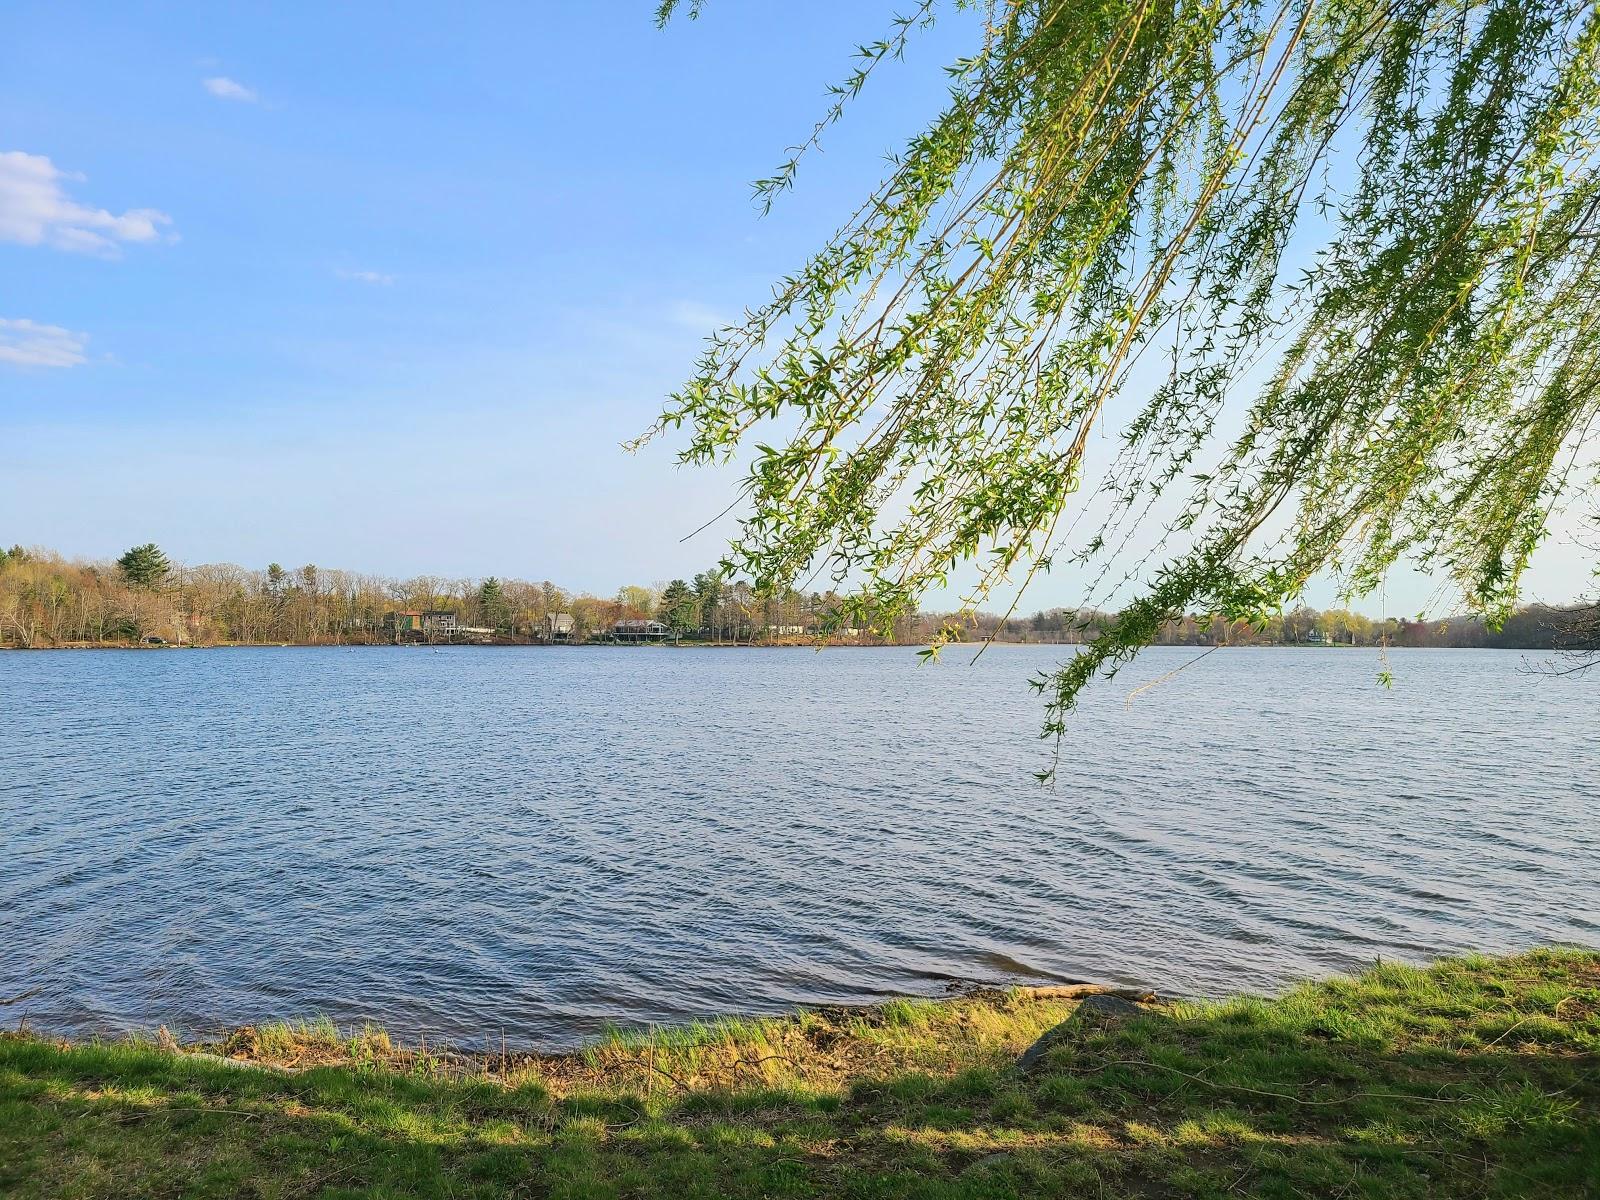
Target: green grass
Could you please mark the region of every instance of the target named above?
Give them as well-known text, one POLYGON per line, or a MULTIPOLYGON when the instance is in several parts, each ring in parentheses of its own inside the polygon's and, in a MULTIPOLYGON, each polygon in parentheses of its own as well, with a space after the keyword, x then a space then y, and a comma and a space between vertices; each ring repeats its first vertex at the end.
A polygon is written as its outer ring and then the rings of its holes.
POLYGON ((785 1019, 719 1022, 647 1035, 613 1035, 571 1056, 489 1055, 475 1061, 433 1050, 393 1048, 379 1030, 341 1032, 325 1022, 240 1031, 210 1050, 302 1069, 254 1070, 140 1043, 65 1044, 21 1035, 0 1039, 0 1194, 21 1197, 928 1197, 1600 1197, 1600 954, 1541 950, 1514 958, 1457 958, 1420 969, 1381 965, 1358 977, 1304 986, 1278 999, 1158 1005, 1139 1018, 1078 1018, 1036 1071, 1022 1076, 1010 1064, 1040 1033, 1072 1015, 1075 1004, 1021 991, 940 1002, 896 1001, 874 1010, 820 1010, 785 1019))

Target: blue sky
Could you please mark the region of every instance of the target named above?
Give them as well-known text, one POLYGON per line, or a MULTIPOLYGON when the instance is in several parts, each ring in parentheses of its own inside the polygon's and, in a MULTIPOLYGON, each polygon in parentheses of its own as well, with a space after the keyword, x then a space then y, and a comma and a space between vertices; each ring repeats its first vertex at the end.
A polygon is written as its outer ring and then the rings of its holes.
MULTIPOLYGON (((748 187, 809 131, 853 46, 884 32, 889 5, 716 0, 700 20, 654 29, 653 0, 599 4, 10 4, 0 22, 0 436, 8 449, 0 483, 0 538, 102 557, 151 538, 185 562, 310 563, 383 573, 544 578, 600 593, 701 570, 720 554, 719 529, 679 542, 733 497, 733 475, 675 469, 667 445, 629 457, 618 443, 645 428, 713 325, 759 299, 846 215, 879 175, 882 160, 939 102, 943 64, 967 48, 960 21, 929 33, 838 130, 770 217, 758 217, 748 187)), ((1577 556, 1555 550, 1534 577, 1535 591, 1563 600, 1584 585, 1577 556)), ((1077 600, 1066 577, 1031 592, 1029 607, 1077 600)), ((1401 609, 1433 592, 1423 581, 1399 581, 1401 609)))

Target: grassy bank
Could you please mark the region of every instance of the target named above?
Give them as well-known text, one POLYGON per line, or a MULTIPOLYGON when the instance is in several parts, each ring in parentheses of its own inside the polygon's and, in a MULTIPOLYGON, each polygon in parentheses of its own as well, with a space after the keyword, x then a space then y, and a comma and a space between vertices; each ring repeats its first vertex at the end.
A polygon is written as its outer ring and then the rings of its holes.
POLYGON ((1358 977, 1308 985, 1275 1000, 1158 1004, 1135 1016, 1078 1011, 1074 1001, 1020 992, 726 1024, 603 1042, 576 1056, 460 1056, 396 1048, 378 1031, 340 1032, 325 1024, 243 1030, 210 1052, 269 1066, 245 1067, 152 1044, 65 1044, 19 1035, 0 1040, 0 1193, 24 1197, 389 1197, 1125 1196, 1438 1197, 1600 1195, 1600 954, 1543 950, 1514 958, 1449 960, 1424 969, 1379 966, 1358 977), (1017 1071, 1013 1062, 1040 1034, 1067 1020, 1033 1070, 1017 1071))

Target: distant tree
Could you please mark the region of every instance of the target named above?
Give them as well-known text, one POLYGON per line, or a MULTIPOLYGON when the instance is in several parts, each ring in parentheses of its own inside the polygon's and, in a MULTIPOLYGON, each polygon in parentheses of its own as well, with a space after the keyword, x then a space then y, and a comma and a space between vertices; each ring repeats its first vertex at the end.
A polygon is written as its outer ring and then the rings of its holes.
POLYGON ((747 581, 733 580, 723 586, 721 607, 725 625, 730 630, 732 639, 736 644, 741 640, 750 641, 753 635, 753 620, 757 605, 755 591, 747 581))
POLYGON ((510 606, 505 596, 502 583, 497 577, 492 576, 485 579, 480 585, 477 598, 479 608, 486 623, 498 631, 508 630, 511 623, 510 606))
POLYGON ((693 580, 693 589, 701 627, 712 639, 718 639, 720 608, 724 588, 722 575, 718 570, 698 573, 693 580))
POLYGON ((658 611, 658 618, 678 636, 696 627, 698 613, 695 598, 687 582, 681 579, 673 579, 664 590, 658 611))
POLYGON ((617 592, 616 603, 624 610, 624 614, 631 617, 646 617, 655 610, 655 593, 649 588, 636 585, 625 585, 617 592))
POLYGON ((547 579, 539 585, 539 603, 542 609, 541 615, 562 613, 570 605, 570 597, 560 588, 547 579))
POLYGON ((1600 665, 1600 600, 1580 609, 1574 614, 1572 623, 1565 633, 1563 641, 1559 643, 1571 656, 1573 670, 1586 670, 1600 665))
MULTIPOLYGON (((1600 592, 1591 593, 1591 598, 1570 614, 1570 624, 1558 642, 1568 653, 1572 661, 1571 670, 1578 671, 1600 667, 1600 592)), ((1591 514, 1590 521, 1600 533, 1600 509, 1591 514)), ((1600 589, 1600 567, 1594 572, 1594 584, 1600 589)), ((1587 543, 1589 550, 1597 549, 1592 543, 1587 543)))
POLYGON ((609 631, 610 621, 614 619, 608 611, 605 602, 591 595, 584 594, 569 598, 569 609, 573 619, 572 641, 583 641, 594 635, 609 631))
POLYGON ((116 562, 126 581, 138 587, 151 588, 158 586, 171 569, 168 560, 155 543, 148 543, 128 549, 116 562))
POLYGON ((1286 642, 1297 643, 1304 642, 1311 631, 1316 627, 1320 615, 1317 611, 1302 604, 1283 615, 1283 635, 1286 642))

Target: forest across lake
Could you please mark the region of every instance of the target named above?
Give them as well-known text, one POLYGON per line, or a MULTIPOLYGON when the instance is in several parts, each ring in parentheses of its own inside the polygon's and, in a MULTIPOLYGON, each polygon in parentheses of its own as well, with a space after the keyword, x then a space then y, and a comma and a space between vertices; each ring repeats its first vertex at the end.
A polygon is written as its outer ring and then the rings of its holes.
MULTIPOLYGON (((886 645, 924 644, 954 630, 956 639, 1079 645, 1114 624, 1119 614, 1110 610, 1050 608, 1005 620, 995 614, 916 613, 873 625, 845 615, 839 592, 784 589, 769 595, 715 568, 656 586, 624 585, 609 597, 571 591, 552 582, 508 578, 456 579, 427 575, 398 579, 306 565, 290 570, 275 563, 257 571, 230 564, 184 565, 172 562, 153 543, 132 548, 116 562, 70 560, 50 551, 16 546, 0 552, 0 648, 121 645, 208 645, 503 644, 617 642, 886 645)), ((1254 622, 1195 612, 1161 627, 1156 644, 1181 646, 1254 645, 1425 647, 1582 650, 1600 648, 1600 604, 1526 605, 1496 627, 1479 615, 1369 615, 1344 608, 1293 607, 1254 622)))

